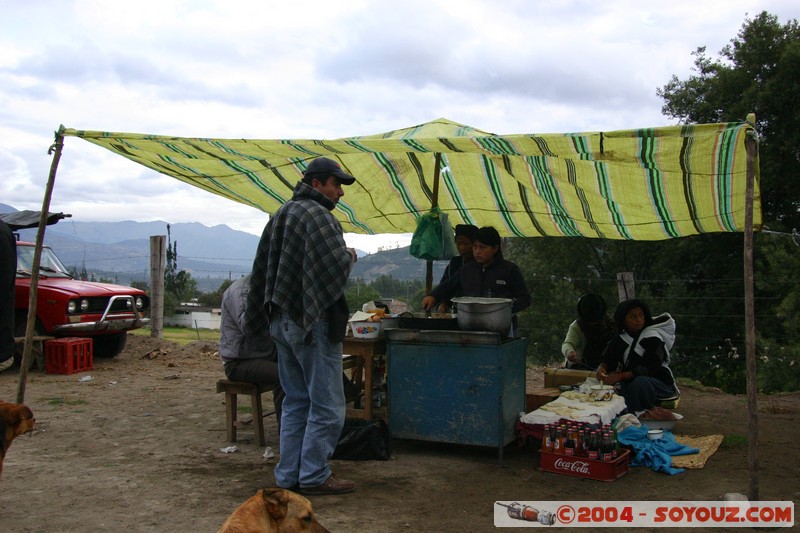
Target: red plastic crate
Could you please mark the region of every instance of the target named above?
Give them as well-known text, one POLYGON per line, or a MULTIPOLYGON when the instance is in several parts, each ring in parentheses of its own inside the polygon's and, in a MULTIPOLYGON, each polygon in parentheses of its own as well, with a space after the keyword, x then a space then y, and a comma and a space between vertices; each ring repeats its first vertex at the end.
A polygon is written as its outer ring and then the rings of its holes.
POLYGON ((64 338, 45 341, 45 372, 48 374, 70 374, 87 371, 93 369, 93 361, 92 338, 68 337, 70 338, 64 338))
POLYGON ((622 448, 619 455, 614 461, 608 462, 590 459, 583 457, 566 456, 545 451, 540 451, 540 470, 602 481, 613 481, 625 474, 629 470, 630 450, 622 448))

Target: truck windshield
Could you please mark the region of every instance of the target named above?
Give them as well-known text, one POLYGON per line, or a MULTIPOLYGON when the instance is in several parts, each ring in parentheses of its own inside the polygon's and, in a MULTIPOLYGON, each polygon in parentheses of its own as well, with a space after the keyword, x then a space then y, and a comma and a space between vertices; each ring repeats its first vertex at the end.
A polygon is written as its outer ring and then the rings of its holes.
MULTIPOLYGON (((71 277, 66 267, 60 261, 53 251, 47 247, 43 247, 40 259, 40 275, 44 275, 52 277, 63 277, 67 278, 71 277)), ((34 246, 17 244, 16 248, 17 252, 17 275, 30 275, 32 266, 35 249, 34 246)))

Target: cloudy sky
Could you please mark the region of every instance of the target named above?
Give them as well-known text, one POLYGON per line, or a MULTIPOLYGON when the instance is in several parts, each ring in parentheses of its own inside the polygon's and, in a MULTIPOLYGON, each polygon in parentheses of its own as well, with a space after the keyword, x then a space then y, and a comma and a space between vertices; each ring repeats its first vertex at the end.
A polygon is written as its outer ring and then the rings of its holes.
MULTIPOLYGON (((0 202, 21 209, 40 209, 52 157, 47 152, 57 127, 199 137, 246 138, 331 138, 379 133, 443 117, 494 133, 548 133, 626 129, 675 124, 661 113, 662 102, 655 93, 675 74, 683 80, 692 74, 693 50, 704 45, 712 58, 735 37, 747 17, 766 10, 783 22, 800 17, 798 0, 674 0, 670 2, 555 0, 363 0, 331 1, 143 0, 127 3, 104 0, 0 0, 0 202)), ((156 220, 221 224, 259 235, 267 219, 266 214, 167 178, 72 136, 66 139, 51 206, 81 221, 156 220)), ((408 244, 409 235, 368 237, 347 234, 348 244, 366 251, 408 244)))

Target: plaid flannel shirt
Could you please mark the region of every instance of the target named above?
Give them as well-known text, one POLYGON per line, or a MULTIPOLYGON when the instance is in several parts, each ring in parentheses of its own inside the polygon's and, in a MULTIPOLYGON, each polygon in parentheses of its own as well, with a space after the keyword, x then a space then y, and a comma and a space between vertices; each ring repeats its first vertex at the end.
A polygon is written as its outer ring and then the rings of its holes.
POLYGON ((245 318, 247 332, 269 327, 269 304, 279 307, 308 332, 324 312, 335 304, 343 295, 352 264, 351 254, 346 250, 341 225, 330 212, 336 205, 307 184, 300 182, 295 188, 292 199, 284 204, 269 221, 261 237, 254 262, 245 318))

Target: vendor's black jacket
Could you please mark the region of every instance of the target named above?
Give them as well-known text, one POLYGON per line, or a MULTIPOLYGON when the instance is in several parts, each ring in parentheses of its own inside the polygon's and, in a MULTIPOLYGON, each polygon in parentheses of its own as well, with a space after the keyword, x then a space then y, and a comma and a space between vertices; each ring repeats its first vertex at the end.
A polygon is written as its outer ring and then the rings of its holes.
POLYGON ((514 263, 501 258, 497 258, 484 268, 474 261, 463 264, 457 274, 435 288, 430 294, 439 302, 446 301, 457 295, 466 296, 503 298, 509 298, 513 300, 512 313, 516 313, 529 307, 531 303, 531 298, 519 267, 514 263))
POLYGON ((444 271, 441 279, 440 284, 446 283, 450 278, 455 277, 460 269, 464 263, 462 256, 458 255, 451 258, 450 261, 444 271))

